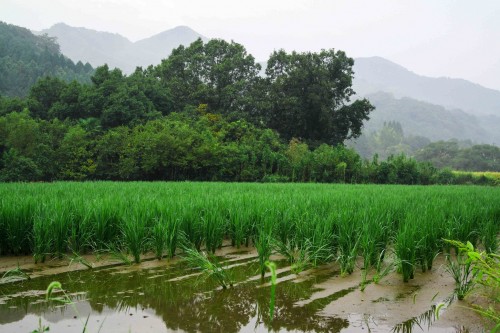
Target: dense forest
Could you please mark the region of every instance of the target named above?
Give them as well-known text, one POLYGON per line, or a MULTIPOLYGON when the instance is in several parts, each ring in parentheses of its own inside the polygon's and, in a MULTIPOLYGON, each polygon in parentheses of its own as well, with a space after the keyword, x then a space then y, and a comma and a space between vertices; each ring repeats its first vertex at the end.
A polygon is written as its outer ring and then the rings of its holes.
POLYGON ((69 82, 75 80, 79 82, 90 82, 90 77, 93 72, 93 68, 88 63, 84 64, 80 62, 75 63, 61 54, 59 46, 54 39, 46 35, 38 36, 34 35, 30 30, 17 26, 4 23, 0 21, 0 95, 22 97, 26 95, 33 84, 40 78, 46 76, 51 76, 59 78, 69 82))
MULTIPOLYGON (((288 53, 282 50, 273 52, 268 60, 264 76, 261 67, 241 44, 219 40, 203 41, 199 39, 187 47, 180 46, 158 65, 144 69, 139 67, 131 75, 124 75, 120 69, 110 69, 106 64, 94 70, 89 83, 52 76, 43 77, 31 86, 25 98, 0 96, 0 181, 107 180, 177 180, 345 182, 354 183, 398 183, 411 184, 454 183, 456 177, 450 176, 449 170, 439 171, 431 163, 418 161, 403 154, 390 156, 383 162, 376 156, 370 161, 364 159, 354 150, 344 146, 345 140, 359 138, 364 123, 374 108, 367 99, 354 99, 355 92, 352 88, 353 60, 342 51, 324 50, 318 53, 288 53)), ((485 178, 474 181, 489 182, 485 178)))

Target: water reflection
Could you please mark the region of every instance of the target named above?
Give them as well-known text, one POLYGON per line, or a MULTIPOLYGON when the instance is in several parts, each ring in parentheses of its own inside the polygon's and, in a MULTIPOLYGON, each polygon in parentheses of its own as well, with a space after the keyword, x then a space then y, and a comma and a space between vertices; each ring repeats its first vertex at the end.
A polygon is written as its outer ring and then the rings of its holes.
MULTIPOLYGON (((325 306, 355 289, 345 290, 321 299, 314 300, 303 306, 294 305, 299 301, 307 299, 317 290, 314 286, 338 274, 331 270, 322 270, 299 281, 286 280, 288 274, 293 274, 287 269, 278 275, 283 280, 277 287, 275 313, 273 321, 269 320, 269 306, 270 288, 258 279, 248 279, 258 271, 257 263, 250 259, 239 262, 230 271, 237 284, 233 289, 221 290, 209 280, 199 283, 197 276, 176 280, 179 276, 196 273, 179 263, 174 265, 145 269, 130 268, 126 267, 66 273, 59 275, 0 286, 0 296, 4 304, 0 304, 0 332, 3 324, 18 322, 22 323, 25 317, 31 315, 42 316, 51 322, 51 332, 64 331, 63 320, 73 319, 74 313, 70 307, 64 306, 56 309, 49 307, 40 294, 52 280, 58 280, 70 294, 82 316, 91 313, 91 317, 98 315, 110 317, 120 314, 124 318, 138 312, 137 317, 146 318, 151 315, 162 320, 165 325, 164 330, 181 330, 187 332, 207 331, 230 332, 238 332, 251 326, 258 331, 283 330, 329 332, 338 332, 349 325, 347 320, 318 314, 325 306), (32 292, 20 294, 24 289, 32 292)), ((287 263, 278 261, 278 266, 283 268, 287 263)), ((108 318, 109 327, 113 327, 108 318)))

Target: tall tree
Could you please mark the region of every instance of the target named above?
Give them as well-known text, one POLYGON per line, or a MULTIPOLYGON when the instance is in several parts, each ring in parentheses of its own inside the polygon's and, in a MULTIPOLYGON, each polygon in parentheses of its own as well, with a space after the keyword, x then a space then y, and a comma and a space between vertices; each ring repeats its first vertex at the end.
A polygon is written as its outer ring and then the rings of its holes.
POLYGON ((352 68, 354 61, 346 56, 343 51, 323 50, 319 53, 287 53, 283 50, 273 52, 270 57, 266 71, 270 85, 268 95, 270 109, 267 114, 268 124, 271 128, 278 130, 283 137, 287 139, 294 137, 301 138, 315 145, 324 142, 335 145, 341 143, 347 139, 359 136, 364 120, 369 120, 368 115, 375 108, 365 99, 355 101, 349 105, 350 99, 354 92, 351 86, 353 73, 352 68))
POLYGON ((213 39, 205 44, 199 38, 188 47, 180 46, 172 51, 170 57, 162 61, 160 65, 156 67, 156 73, 171 95, 174 102, 174 111, 181 111, 188 105, 196 107, 201 104, 207 104, 209 112, 228 115, 236 112, 240 117, 251 109, 251 104, 248 100, 254 84, 259 79, 258 75, 261 68, 259 64, 256 64, 253 56, 248 54, 243 46, 234 42, 229 43, 223 40, 213 39))

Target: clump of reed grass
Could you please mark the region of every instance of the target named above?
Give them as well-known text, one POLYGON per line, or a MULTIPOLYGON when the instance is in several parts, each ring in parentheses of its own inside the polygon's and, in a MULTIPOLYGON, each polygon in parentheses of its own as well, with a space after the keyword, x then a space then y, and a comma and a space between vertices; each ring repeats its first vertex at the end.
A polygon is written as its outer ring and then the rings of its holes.
POLYGON ((204 252, 200 252, 193 248, 185 247, 182 256, 183 260, 190 266, 194 268, 199 268, 204 276, 212 279, 218 283, 223 289, 226 289, 233 286, 233 282, 228 273, 222 266, 218 261, 216 257, 212 254, 204 252))

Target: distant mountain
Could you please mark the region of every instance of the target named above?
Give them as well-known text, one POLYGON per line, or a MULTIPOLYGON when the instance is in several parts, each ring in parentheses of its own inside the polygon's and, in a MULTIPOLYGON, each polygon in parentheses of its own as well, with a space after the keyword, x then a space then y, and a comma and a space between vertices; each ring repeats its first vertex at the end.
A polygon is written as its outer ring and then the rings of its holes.
POLYGON ((474 115, 495 115, 500 117, 500 91, 487 88, 462 79, 440 78, 432 78, 418 75, 395 63, 381 57, 372 57, 368 58, 357 58, 354 65, 355 77, 353 84, 355 91, 362 96, 380 91, 392 93, 397 98, 408 97, 453 109, 457 108, 474 115))
POLYGON ((149 38, 143 39, 133 43, 126 38, 120 35, 83 28, 72 27, 62 23, 58 23, 50 28, 40 32, 52 37, 56 37, 63 53, 75 61, 87 61, 95 67, 105 64, 112 68, 117 67, 121 69, 126 73, 130 73, 134 71, 137 66, 147 67, 152 64, 156 65, 160 63, 162 59, 167 58, 172 50, 180 45, 188 45, 197 39, 201 38, 206 41, 206 38, 188 27, 180 26, 173 29, 162 32, 149 38))
POLYGON ((454 139, 463 140, 471 140, 477 143, 495 144, 500 145, 500 117, 496 116, 492 116, 472 115, 458 109, 447 109, 441 106, 419 101, 408 97, 396 98, 391 93, 379 93, 365 95, 376 108, 370 115, 370 120, 364 125, 364 132, 368 133, 382 129, 385 122, 395 121, 400 123, 406 135, 410 135, 427 137, 433 141, 454 139))
POLYGON ((0 22, 0 95, 13 96, 25 96, 28 92, 29 88, 41 77, 48 76, 54 76, 69 81, 76 80, 82 82, 90 82, 90 77, 94 71, 91 65, 80 62, 75 63, 68 58, 61 54, 59 46, 54 39, 45 35, 39 36, 34 35, 30 30, 13 25, 0 22))

